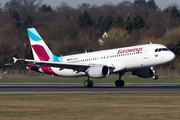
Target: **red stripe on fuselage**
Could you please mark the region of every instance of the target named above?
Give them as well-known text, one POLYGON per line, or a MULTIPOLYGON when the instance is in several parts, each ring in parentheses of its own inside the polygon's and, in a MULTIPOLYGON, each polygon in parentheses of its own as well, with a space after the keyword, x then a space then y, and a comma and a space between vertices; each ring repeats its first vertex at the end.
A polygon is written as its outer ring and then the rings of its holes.
POLYGON ((34 64, 35 63, 32 63, 28 65, 32 66, 30 67, 28 66, 27 68, 30 70, 38 72, 40 72, 36 66, 34 67, 33 68, 34 64))
POLYGON ((43 69, 42 70, 47 74, 58 76, 57 75, 51 68, 52 67, 46 66, 41 68, 43 69))
MULTIPOLYGON (((52 67, 46 66, 41 68, 44 72, 44 73, 52 75, 59 76, 50 68, 52 67)), ((36 67, 26 67, 30 70, 42 73, 43 72, 40 72, 38 68, 36 67)), ((29 64, 29 65, 33 66, 35 64, 33 63, 29 64)))

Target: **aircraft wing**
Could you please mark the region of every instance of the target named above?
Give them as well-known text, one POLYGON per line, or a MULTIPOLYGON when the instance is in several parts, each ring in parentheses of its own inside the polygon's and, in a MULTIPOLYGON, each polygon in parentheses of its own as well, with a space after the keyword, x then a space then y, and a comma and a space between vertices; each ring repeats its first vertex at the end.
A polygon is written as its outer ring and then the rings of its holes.
MULTIPOLYGON (((19 66, 34 67, 41 68, 45 66, 54 67, 60 68, 60 70, 67 69, 71 69, 75 71, 79 71, 84 72, 90 67, 95 66, 99 66, 103 64, 84 63, 73 63, 57 62, 41 61, 34 60, 24 59, 17 59, 13 57, 14 61, 14 63, 16 63, 18 61, 22 61, 32 63, 34 64, 6 64, 7 65, 19 66)), ((114 68, 114 66, 112 65, 105 65, 108 66, 110 68, 114 68)))

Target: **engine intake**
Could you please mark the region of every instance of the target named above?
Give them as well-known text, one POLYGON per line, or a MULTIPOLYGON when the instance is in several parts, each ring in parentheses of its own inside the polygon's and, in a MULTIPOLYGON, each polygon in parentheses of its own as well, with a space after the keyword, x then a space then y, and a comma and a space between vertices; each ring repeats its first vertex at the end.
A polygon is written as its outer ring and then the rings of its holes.
POLYGON ((106 66, 93 66, 89 68, 87 73, 90 77, 95 78, 103 78, 108 76, 110 72, 109 68, 106 66))

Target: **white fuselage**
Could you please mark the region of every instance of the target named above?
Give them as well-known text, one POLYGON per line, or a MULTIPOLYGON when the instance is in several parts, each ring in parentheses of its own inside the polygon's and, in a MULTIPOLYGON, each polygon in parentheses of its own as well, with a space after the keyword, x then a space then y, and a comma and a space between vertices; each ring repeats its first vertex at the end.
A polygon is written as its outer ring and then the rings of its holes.
MULTIPOLYGON (((174 53, 167 49, 164 45, 156 44, 145 44, 147 45, 142 45, 127 47, 105 50, 94 52, 85 53, 72 55, 69 55, 61 57, 64 63, 83 64, 99 64, 108 66, 116 68, 110 73, 112 73, 123 72, 145 68, 154 66, 158 66, 169 63, 170 62, 175 59, 175 57, 174 53)), ((67 77, 80 77, 85 76, 85 72, 78 72, 71 69, 62 69, 54 67, 51 67, 52 71, 54 71, 58 76, 67 77)), ((44 72, 41 68, 39 71, 43 73, 45 73, 44 72)))

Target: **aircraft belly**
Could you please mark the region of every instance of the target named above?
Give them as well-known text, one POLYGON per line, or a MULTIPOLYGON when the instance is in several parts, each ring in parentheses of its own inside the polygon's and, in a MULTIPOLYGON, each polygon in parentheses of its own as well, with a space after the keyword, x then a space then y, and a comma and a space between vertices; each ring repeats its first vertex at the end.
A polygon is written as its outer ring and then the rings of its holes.
POLYGON ((81 77, 85 76, 84 72, 78 72, 77 74, 77 71, 74 71, 70 69, 65 69, 61 70, 58 68, 52 68, 55 73, 59 76, 64 77, 81 77))

